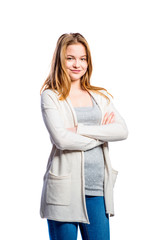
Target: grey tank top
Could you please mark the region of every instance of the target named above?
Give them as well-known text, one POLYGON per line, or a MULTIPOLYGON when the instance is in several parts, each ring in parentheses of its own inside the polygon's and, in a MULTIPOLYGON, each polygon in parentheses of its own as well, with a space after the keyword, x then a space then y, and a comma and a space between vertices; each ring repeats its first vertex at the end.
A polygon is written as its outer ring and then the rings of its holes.
MULTIPOLYGON (((84 151, 84 166, 85 186, 85 195, 102 196, 104 195, 104 157, 102 147, 102 145, 97 146, 97 147, 84 151)), ((77 116, 78 122, 79 123, 84 123, 84 125, 98 125, 100 124, 102 115, 101 116, 101 111, 98 105, 92 96, 91 96, 93 104, 93 106, 91 107, 74 107, 77 116)))

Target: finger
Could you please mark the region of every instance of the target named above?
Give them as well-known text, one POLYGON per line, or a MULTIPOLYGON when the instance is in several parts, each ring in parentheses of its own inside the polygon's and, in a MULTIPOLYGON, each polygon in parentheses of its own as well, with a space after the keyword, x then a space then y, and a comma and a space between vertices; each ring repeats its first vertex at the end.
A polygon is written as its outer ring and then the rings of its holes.
POLYGON ((110 123, 113 123, 114 121, 114 117, 116 116, 113 115, 110 120, 110 123))
MULTIPOLYGON (((109 116, 107 111, 106 114, 105 113, 104 118, 102 124, 107 124, 108 122, 108 120, 109 116)), ((109 113, 112 115, 113 113, 114 112, 109 113)))
POLYGON ((112 123, 111 122, 112 117, 113 119, 114 114, 115 113, 111 112, 107 119, 106 124, 112 123))
POLYGON ((110 118, 110 121, 108 122, 112 123, 114 121, 114 117, 115 117, 114 113, 113 113, 110 118))
POLYGON ((105 122, 107 119, 107 117, 108 113, 106 112, 104 116, 102 124, 105 124, 105 122))

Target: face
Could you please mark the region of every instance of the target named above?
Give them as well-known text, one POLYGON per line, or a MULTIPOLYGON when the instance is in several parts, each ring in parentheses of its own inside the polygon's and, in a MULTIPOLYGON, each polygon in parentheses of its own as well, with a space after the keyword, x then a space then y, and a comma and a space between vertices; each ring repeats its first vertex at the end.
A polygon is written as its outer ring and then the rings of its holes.
POLYGON ((86 73, 88 65, 87 60, 86 50, 83 44, 79 43, 77 44, 73 44, 68 46, 66 52, 66 56, 65 63, 66 69, 72 81, 80 80, 81 77, 86 73))

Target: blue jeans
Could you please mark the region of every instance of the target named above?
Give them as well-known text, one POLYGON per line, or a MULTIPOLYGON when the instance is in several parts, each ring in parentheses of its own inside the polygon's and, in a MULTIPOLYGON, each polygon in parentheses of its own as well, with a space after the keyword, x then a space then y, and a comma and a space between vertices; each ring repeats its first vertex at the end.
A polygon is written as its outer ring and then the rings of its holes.
POLYGON ((87 210, 90 223, 90 224, 83 223, 79 222, 63 222, 51 220, 47 219, 48 227, 48 229, 50 240, 77 240, 77 233, 78 227, 79 225, 81 235, 83 240, 110 240, 109 216, 110 215, 106 214, 105 209, 104 196, 91 196, 85 195, 87 210))

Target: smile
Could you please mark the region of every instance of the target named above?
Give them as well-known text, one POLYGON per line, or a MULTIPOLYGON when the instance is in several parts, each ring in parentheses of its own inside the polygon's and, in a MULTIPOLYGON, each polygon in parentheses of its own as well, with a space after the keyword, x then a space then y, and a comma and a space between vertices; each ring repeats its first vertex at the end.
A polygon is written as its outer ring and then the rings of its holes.
POLYGON ((70 70, 75 73, 79 73, 81 71, 79 70, 70 70))

